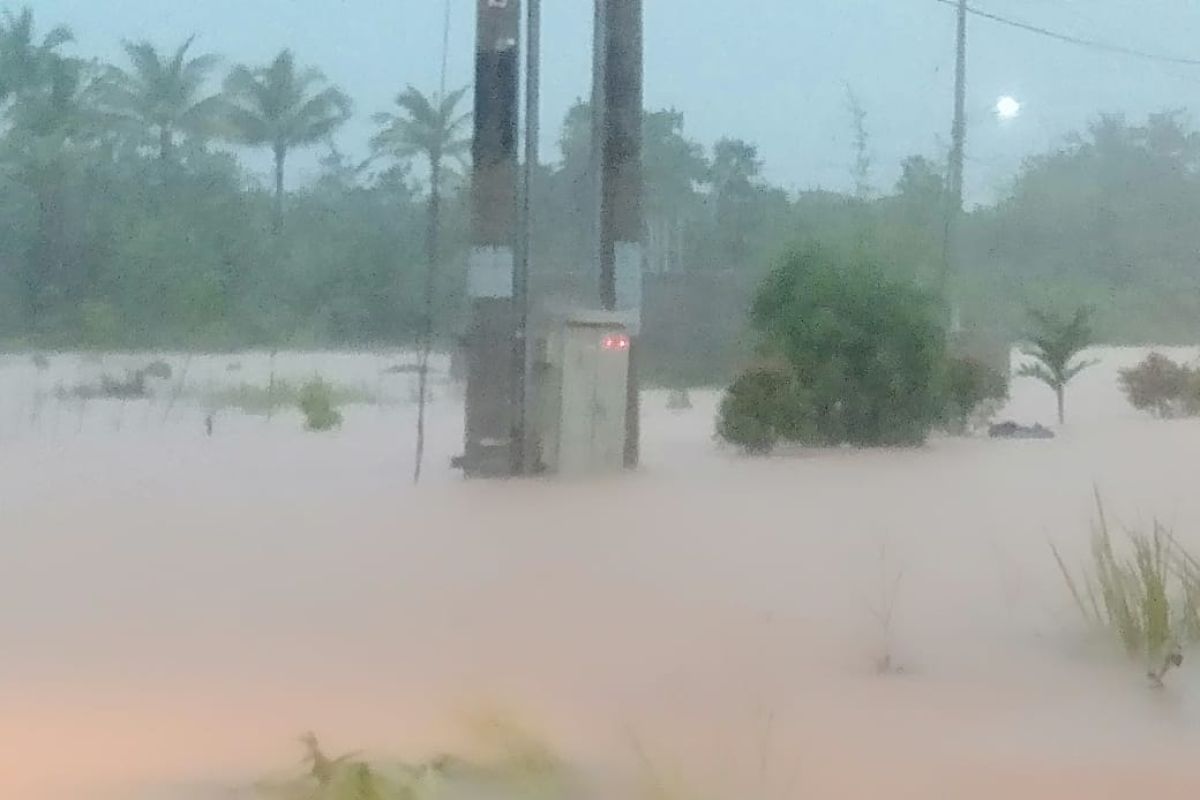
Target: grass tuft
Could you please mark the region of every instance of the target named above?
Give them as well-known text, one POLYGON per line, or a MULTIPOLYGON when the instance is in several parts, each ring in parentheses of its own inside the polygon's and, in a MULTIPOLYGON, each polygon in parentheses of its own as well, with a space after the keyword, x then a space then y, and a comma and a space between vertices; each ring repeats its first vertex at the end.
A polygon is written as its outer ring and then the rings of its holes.
POLYGON ((1200 563, 1179 543, 1165 526, 1155 520, 1150 532, 1128 529, 1124 531, 1129 546, 1118 552, 1101 498, 1097 495, 1097 520, 1092 533, 1091 564, 1077 575, 1070 569, 1058 548, 1052 545, 1053 554, 1069 591, 1080 613, 1092 628, 1120 647, 1129 658, 1143 663, 1154 686, 1161 686, 1167 672, 1183 663, 1183 649, 1200 643, 1200 563))

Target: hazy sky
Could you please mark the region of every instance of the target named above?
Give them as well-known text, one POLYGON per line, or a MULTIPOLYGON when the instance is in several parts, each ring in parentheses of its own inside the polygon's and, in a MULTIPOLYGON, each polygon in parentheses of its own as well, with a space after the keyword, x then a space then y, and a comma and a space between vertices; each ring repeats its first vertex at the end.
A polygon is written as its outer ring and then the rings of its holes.
MULTIPOLYGON (((954 15, 951 7, 929 0, 646 0, 648 107, 676 106, 685 112, 689 134, 708 144, 721 135, 740 136, 759 144, 772 179, 792 189, 847 186, 850 161, 846 86, 852 86, 868 110, 878 187, 892 184, 900 158, 911 152, 937 156, 945 152, 952 98, 954 15)), ((118 60, 121 38, 148 38, 169 47, 195 32, 200 47, 240 62, 262 62, 286 45, 304 61, 318 66, 356 98, 358 117, 338 139, 344 150, 361 153, 370 129, 369 114, 385 108, 406 82, 427 90, 436 88, 441 45, 442 0, 31 0, 42 26, 65 21, 76 29, 79 52, 118 60)), ((1135 117, 1165 107, 1186 107, 1200 92, 1200 68, 1162 66, 1083 49, 975 19, 971 28, 969 181, 975 198, 991 195, 1030 152, 1047 147, 1100 111, 1123 111, 1135 117), (1021 118, 1000 125, 989 111, 1001 95, 1015 95, 1024 105, 1021 118)), ((972 0, 976 7, 1073 34, 1184 57, 1200 57, 1200 4, 1187 0, 972 0)), ((545 157, 557 158, 557 128, 567 105, 589 88, 591 3, 586 0, 545 0, 545 157)), ((475 0, 450 0, 454 9, 450 64, 452 85, 465 85, 471 78, 475 0)), ((298 173, 311 172, 312 158, 297 162, 298 173)))

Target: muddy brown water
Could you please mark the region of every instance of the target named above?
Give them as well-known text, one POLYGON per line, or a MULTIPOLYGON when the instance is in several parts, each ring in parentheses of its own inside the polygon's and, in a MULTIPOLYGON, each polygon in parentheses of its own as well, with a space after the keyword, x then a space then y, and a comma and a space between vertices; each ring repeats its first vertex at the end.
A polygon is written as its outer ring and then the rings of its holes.
MULTIPOLYGON (((1054 442, 937 439, 921 451, 795 453, 751 461, 723 451, 710 440, 716 395, 700 392, 690 412, 668 412, 665 395, 647 395, 645 465, 640 474, 584 483, 463 483, 447 467, 461 437, 461 411, 454 387, 438 383, 428 481, 420 490, 409 486, 413 418, 407 374, 380 374, 398 356, 311 354, 276 358, 279 374, 322 374, 390 397, 383 407, 351 407, 341 433, 305 435, 291 413, 265 419, 221 412, 211 439, 203 434, 204 402, 185 396, 165 415, 167 401, 76 404, 51 398, 53 385, 127 362, 112 355, 99 364, 61 354, 43 371, 14 355, 0 362, 0 790, 21 800, 206 798, 296 763, 298 733, 316 729, 331 748, 410 757, 462 743, 461 717, 489 708, 512 716, 582 763, 629 767, 634 740, 688 794, 716 798, 754 793, 768 798, 1194 798, 1200 795, 1200 658, 1172 677, 1167 691, 1149 692, 1136 672, 1088 646, 1049 554, 1050 539, 1077 560, 1086 552, 1093 488, 1100 487, 1114 515, 1132 524, 1159 516, 1200 549, 1200 498, 1195 491, 1200 421, 1156 422, 1128 410, 1115 385, 1115 370, 1143 352, 1108 349, 1068 396, 1069 423, 1054 442), (886 651, 899 671, 882 677, 874 667, 886 651)), ((266 355, 193 359, 189 381, 258 381, 270 371, 266 355)), ((1045 388, 1019 380, 1006 417, 1051 423, 1053 399, 1045 388)))

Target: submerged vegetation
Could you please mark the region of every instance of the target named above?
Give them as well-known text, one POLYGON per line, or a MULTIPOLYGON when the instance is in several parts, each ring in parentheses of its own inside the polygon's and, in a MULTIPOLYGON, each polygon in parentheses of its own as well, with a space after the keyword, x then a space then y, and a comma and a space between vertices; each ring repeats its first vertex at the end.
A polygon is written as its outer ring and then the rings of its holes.
POLYGON ((233 409, 250 415, 269 416, 287 408, 300 408, 306 396, 313 397, 319 396, 332 407, 347 405, 378 405, 382 400, 377 394, 362 387, 330 382, 319 375, 303 383, 281 378, 276 378, 264 384, 245 382, 215 387, 198 387, 194 393, 196 399, 211 409, 233 409))
POLYGON ((1120 371, 1120 385, 1131 405, 1138 410, 1146 411, 1162 419, 1182 417, 1192 417, 1200 415, 1200 370, 1174 361, 1158 353, 1152 353, 1135 367, 1120 371))
POLYGON ((739 376, 726 393, 716 426, 719 437, 752 453, 767 453, 779 442, 816 446, 914 446, 922 444, 937 425, 963 433, 984 404, 1007 397, 1007 377, 974 357, 950 355, 934 299, 911 282, 895 279, 872 258, 814 243, 791 252, 761 285, 752 310, 752 321, 761 341, 760 349, 769 366, 757 365, 739 376))
POLYGON ((1155 521, 1149 532, 1124 529, 1125 549, 1117 548, 1101 499, 1097 496, 1097 519, 1092 536, 1090 565, 1077 572, 1071 569, 1056 546, 1052 549, 1064 580, 1080 613, 1094 631, 1118 647, 1132 660, 1144 665, 1153 684, 1160 685, 1168 672, 1182 664, 1186 648, 1200 644, 1200 562, 1159 522, 1155 521))
POLYGON ((445 800, 466 796, 485 796, 500 800, 563 800, 576 780, 565 762, 545 744, 517 726, 498 718, 490 717, 476 722, 473 733, 478 755, 466 756, 443 754, 418 762, 370 760, 358 753, 330 756, 313 733, 305 734, 300 740, 304 750, 301 774, 278 780, 260 782, 255 788, 254 795, 263 800, 445 800))
POLYGON ((306 430, 317 432, 327 431, 340 427, 343 421, 343 416, 336 406, 336 399, 332 387, 321 378, 317 377, 305 383, 300 389, 297 401, 299 408, 305 419, 306 430))

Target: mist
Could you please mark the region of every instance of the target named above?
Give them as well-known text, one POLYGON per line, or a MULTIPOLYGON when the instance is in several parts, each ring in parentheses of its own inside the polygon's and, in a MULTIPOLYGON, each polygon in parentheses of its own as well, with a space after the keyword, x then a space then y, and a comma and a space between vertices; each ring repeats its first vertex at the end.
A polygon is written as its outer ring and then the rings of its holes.
POLYGON ((478 115, 475 4, 209 0, 183 7, 44 0, 0 15, 0 790, 22 800, 490 796, 857 798, 1195 798, 1199 785, 1200 509, 1190 468, 1200 435, 1200 128, 1192 110, 1197 24, 1183 3, 981 1, 963 8, 965 82, 958 85, 955 0, 644 4, 644 106, 639 125, 593 142, 592 6, 545 4, 539 162, 523 165, 517 124, 495 137, 478 115), (618 261, 633 251, 640 271, 633 321, 618 261), (501 449, 505 475, 485 475, 471 448, 501 449), (606 151, 639 156, 613 190, 606 151), (501 265, 500 288, 479 285, 480 252, 501 265), (528 275, 520 269, 523 200, 528 200, 528 275), (612 203, 641 231, 614 235, 612 203), (602 469, 600 451, 625 457, 627 469, 602 469))

